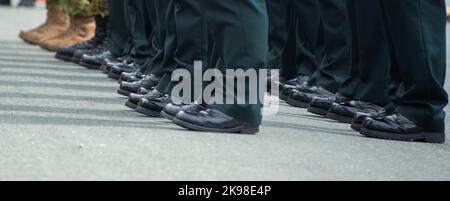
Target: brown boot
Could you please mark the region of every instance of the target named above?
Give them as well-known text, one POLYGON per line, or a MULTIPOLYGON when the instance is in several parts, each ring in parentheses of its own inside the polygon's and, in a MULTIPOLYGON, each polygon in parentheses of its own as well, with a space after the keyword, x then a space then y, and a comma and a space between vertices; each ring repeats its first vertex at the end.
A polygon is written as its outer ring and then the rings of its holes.
POLYGON ((37 44, 43 40, 45 40, 51 37, 54 37, 59 34, 65 30, 69 27, 69 17, 67 13, 63 10, 62 6, 56 5, 47 5, 47 18, 45 23, 33 29, 29 30, 22 30, 19 35, 23 40, 31 44, 37 44))
POLYGON ((93 17, 71 16, 70 19, 70 25, 68 29, 62 33, 52 38, 47 39, 47 40, 40 43, 39 45, 43 48, 50 51, 56 51, 58 47, 62 46, 66 46, 81 42, 86 41, 92 38, 95 34, 95 22, 93 17))

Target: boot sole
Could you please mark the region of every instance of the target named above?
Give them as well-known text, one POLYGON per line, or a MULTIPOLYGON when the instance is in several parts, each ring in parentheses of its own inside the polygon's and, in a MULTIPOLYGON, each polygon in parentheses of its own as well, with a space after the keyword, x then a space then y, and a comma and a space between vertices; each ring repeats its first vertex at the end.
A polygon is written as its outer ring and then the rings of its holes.
POLYGON ((309 102, 305 102, 296 100, 289 98, 288 97, 287 102, 288 104, 295 107, 304 108, 306 109, 309 108, 310 104, 309 102))
POLYGON ((351 124, 353 120, 353 117, 350 117, 344 116, 330 112, 328 112, 326 116, 327 118, 337 121, 341 123, 351 124))
POLYGON ((322 116, 327 116, 327 114, 329 111, 329 109, 326 109, 318 107, 314 107, 310 106, 307 111, 314 114, 322 116))
POLYGON ((121 74, 118 81, 120 82, 124 81, 128 82, 128 80, 121 75, 123 74, 121 74))
POLYGON ((173 116, 163 111, 161 112, 161 116, 167 119, 172 121, 175 117, 176 116, 173 116))
POLYGON ((150 110, 146 108, 139 106, 137 106, 135 110, 137 112, 141 114, 142 114, 152 117, 162 117, 161 112, 162 111, 156 111, 150 110))
POLYGON ((127 97, 133 92, 125 91, 127 90, 118 89, 117 92, 119 94, 127 97))
POLYGON ((352 123, 351 126, 352 129, 358 131, 360 131, 362 127, 362 124, 360 124, 352 123))
POLYGON ((102 65, 101 69, 102 67, 102 72, 107 75, 110 73, 110 68, 107 67, 109 66, 103 65, 102 65))
POLYGON ((107 75, 109 74, 109 69, 108 71, 107 67, 103 67, 102 70, 103 73, 107 75))
POLYGON ((392 140, 399 141, 424 141, 430 143, 445 143, 445 134, 443 133, 423 132, 412 134, 401 134, 391 133, 373 130, 365 128, 361 128, 361 134, 367 137, 382 139, 392 140))
POLYGON ((81 58, 78 58, 72 57, 71 62, 75 64, 80 64, 81 60, 81 58))
POLYGON ((131 109, 135 110, 138 106, 138 105, 133 103, 129 101, 128 100, 125 104, 125 106, 131 109))
POLYGON ((222 133, 232 133, 251 134, 255 134, 259 132, 259 127, 249 126, 240 126, 233 128, 224 129, 214 128, 205 127, 197 125, 178 119, 175 116, 172 121, 176 124, 187 129, 195 131, 207 132, 222 133))
POLYGON ((37 42, 33 42, 26 39, 22 37, 19 37, 26 43, 32 45, 38 45, 38 43, 37 42))
POLYGON ((72 56, 67 55, 55 54, 55 58, 61 60, 65 62, 72 62, 72 56))
POLYGON ((87 63, 83 61, 80 61, 79 65, 80 65, 88 69, 95 70, 99 70, 100 68, 100 66, 87 63))
POLYGON ((56 52, 57 50, 58 49, 54 49, 46 46, 47 45, 39 44, 39 48, 40 46, 41 48, 50 52, 56 52))
POLYGON ((288 96, 281 94, 280 93, 279 98, 280 100, 287 101, 289 96, 288 96))
MULTIPOLYGON (((125 72, 126 73, 131 73, 136 71, 132 70, 133 71, 125 70, 119 70, 121 71, 115 70, 115 68, 113 68, 109 70, 111 71, 109 72, 120 75, 121 74, 125 72)), ((138 70, 137 68, 136 70, 138 70)))
POLYGON ((109 76, 107 77, 115 80, 119 80, 120 76, 120 75, 113 73, 109 73, 108 75, 109 76))

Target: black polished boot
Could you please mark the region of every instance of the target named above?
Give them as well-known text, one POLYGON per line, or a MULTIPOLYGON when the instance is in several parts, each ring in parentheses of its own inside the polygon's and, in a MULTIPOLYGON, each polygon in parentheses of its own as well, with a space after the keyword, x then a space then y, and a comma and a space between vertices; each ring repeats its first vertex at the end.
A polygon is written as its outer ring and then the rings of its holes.
POLYGON ((91 49, 80 50, 76 50, 72 58, 72 63, 78 64, 81 65, 81 63, 83 56, 92 56, 96 55, 101 54, 106 51, 107 47, 106 43, 101 45, 95 48, 91 49))
POLYGON ((120 87, 117 91, 117 93, 121 95, 128 96, 131 94, 129 93, 137 93, 140 88, 144 88, 149 89, 153 88, 158 85, 160 78, 155 76, 151 74, 143 78, 142 80, 134 82, 122 82, 120 83, 120 87))
POLYGON ((147 94, 151 92, 151 91, 155 89, 151 88, 153 89, 147 89, 142 87, 138 89, 137 93, 140 94, 147 94))
POLYGON ((97 49, 87 49, 85 50, 77 50, 75 51, 71 60, 72 63, 79 64, 80 61, 82 57, 82 55, 88 52, 91 52, 97 49))
POLYGON ((324 98, 331 98, 335 95, 322 87, 316 85, 312 85, 312 86, 303 87, 294 89, 290 95, 287 101, 287 103, 293 106, 303 108, 309 108, 310 104, 313 99, 317 97, 324 98))
POLYGON ((78 43, 68 46, 62 46, 57 49, 55 56, 56 59, 62 60, 66 62, 72 62, 72 59, 74 55, 77 50, 83 50, 96 48, 96 47, 101 44, 94 43, 93 44, 91 40, 83 42, 79 43, 78 43))
MULTIPOLYGON (((99 46, 103 44, 107 37, 108 21, 109 21, 108 17, 94 16, 95 21, 96 25, 95 36, 91 39, 87 41, 75 44, 68 46, 62 46, 57 49, 55 56, 55 58, 68 62, 72 62, 76 51, 79 50, 83 51, 95 49, 99 46)), ((80 61, 76 59, 77 63, 80 61)))
POLYGON ((403 141, 422 141, 432 143, 445 143, 445 133, 441 132, 426 131, 415 123, 411 121, 403 115, 397 113, 378 119, 367 118, 364 123, 360 131, 362 135, 373 138, 374 138, 403 141))
POLYGON ((117 57, 111 56, 113 57, 106 57, 102 58, 102 65, 105 65, 110 67, 115 65, 126 64, 134 63, 134 59, 132 57, 128 56, 123 56, 117 57))
POLYGON ((125 72, 120 75, 119 81, 132 82, 138 81, 144 79, 142 78, 147 77, 145 76, 147 75, 140 71, 136 71, 136 72, 127 73, 125 72))
POLYGON ((364 113, 360 112, 356 113, 352 121, 351 128, 359 132, 364 122, 367 118, 378 119, 384 118, 386 116, 390 115, 395 111, 393 110, 389 110, 385 108, 379 111, 380 112, 364 113))
POLYGON ((103 72, 104 73, 108 75, 109 74, 112 67, 112 66, 123 65, 129 65, 133 63, 134 63, 134 59, 128 56, 122 56, 124 57, 110 58, 103 58, 101 69, 103 72))
MULTIPOLYGON (((86 61, 85 61, 82 59, 90 58, 97 55, 102 55, 106 52, 108 52, 111 46, 111 42, 108 37, 107 37, 103 43, 95 48, 91 49, 81 50, 77 50, 74 55, 72 59, 72 62, 75 63, 79 64, 79 65, 87 67, 89 70, 90 65, 86 65, 86 61)), ((99 66, 101 65, 101 61, 99 61, 100 64, 92 69, 99 69, 99 66)))
POLYGON ((254 125, 246 123, 229 116, 226 114, 216 109, 210 108, 204 110, 198 111, 184 111, 178 112, 175 117, 172 121, 176 124, 187 129, 197 131, 208 132, 229 133, 233 133, 254 134, 259 132, 259 125, 254 125))
POLYGON ((329 111, 332 104, 336 102, 337 103, 348 101, 350 101, 349 99, 344 96, 340 95, 342 94, 337 93, 335 96, 322 98, 323 97, 316 97, 312 99, 309 107, 307 111, 311 113, 323 116, 326 116, 329 111))
POLYGON ((113 59, 115 58, 111 53, 110 51, 104 51, 97 54, 90 55, 86 54, 82 55, 82 56, 79 63, 82 66, 87 68, 88 69, 100 69, 100 68, 102 65, 102 60, 106 58, 113 59))
POLYGON ((172 101, 169 95, 169 94, 164 93, 164 94, 158 97, 153 97, 148 99, 144 98, 142 98, 139 102, 138 106, 135 110, 136 112, 152 117, 162 117, 161 112, 167 104, 173 103, 172 102, 172 101))
POLYGON ((131 93, 129 96, 128 100, 125 104, 126 107, 133 109, 133 110, 137 108, 140 100, 144 98, 147 99, 154 99, 162 96, 163 94, 154 89, 155 90, 152 90, 147 93, 131 93))
POLYGON ((170 120, 173 120, 178 113, 182 111, 198 112, 205 109, 203 106, 196 104, 179 104, 171 103, 166 105, 161 113, 162 116, 170 120))
POLYGON ((338 122, 351 124, 353 119, 358 112, 361 113, 376 113, 384 109, 381 107, 375 104, 368 102, 352 100, 352 101, 343 102, 339 103, 333 103, 331 107, 330 106, 330 110, 327 114, 327 117, 334 120, 338 121, 338 122))
POLYGON ((288 98, 292 91, 298 87, 306 84, 310 78, 310 77, 302 75, 294 79, 288 80, 284 80, 280 78, 281 79, 279 83, 278 82, 280 92, 279 97, 282 100, 287 101, 288 98))
POLYGON ((109 73, 108 72, 108 77, 112 79, 118 80, 120 79, 120 75, 124 72, 129 72, 127 73, 135 72, 139 70, 140 66, 139 66, 134 63, 130 63, 132 64, 125 64, 115 65, 111 66, 109 73))

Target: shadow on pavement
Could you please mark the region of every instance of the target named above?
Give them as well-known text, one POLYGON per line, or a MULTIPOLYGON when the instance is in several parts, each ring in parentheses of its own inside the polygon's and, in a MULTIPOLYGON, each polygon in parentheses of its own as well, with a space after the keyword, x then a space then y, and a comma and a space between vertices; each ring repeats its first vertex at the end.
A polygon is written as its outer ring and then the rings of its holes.
MULTIPOLYGON (((2 92, 3 97, 14 98, 35 99, 57 100, 74 101, 83 101, 96 103, 103 104, 116 104, 118 103, 117 99, 107 97, 107 98, 98 97, 86 96, 82 96, 76 95, 78 96, 64 95, 51 95, 47 94, 27 93, 18 93, 2 92)), ((0 104, 0 107, 3 107, 5 105, 0 104)))
POLYGON ((101 83, 109 83, 109 80, 104 79, 100 79, 100 77, 79 76, 77 75, 59 75, 42 73, 38 73, 32 72, 34 73, 14 72, 9 72, 3 71, 1 72, 0 77, 9 77, 13 76, 28 77, 36 77, 48 79, 52 80, 73 81, 87 81, 101 83))
MULTIPOLYGON (((171 130, 175 129, 178 130, 176 126, 172 127, 165 123, 159 123, 154 121, 147 123, 133 121, 113 120, 87 119, 83 118, 65 117, 47 117, 31 115, 0 115, 0 124, 29 125, 60 125, 81 126, 104 127, 136 128, 153 129, 158 129, 171 130)), ((126 131, 123 132, 126 133, 126 131)))
POLYGON ((101 86, 93 86, 81 85, 71 84, 51 83, 33 82, 19 81, 0 81, 0 85, 8 86, 25 87, 32 87, 53 88, 61 89, 78 90, 83 91, 104 92, 114 92, 115 94, 115 90, 111 87, 101 86))

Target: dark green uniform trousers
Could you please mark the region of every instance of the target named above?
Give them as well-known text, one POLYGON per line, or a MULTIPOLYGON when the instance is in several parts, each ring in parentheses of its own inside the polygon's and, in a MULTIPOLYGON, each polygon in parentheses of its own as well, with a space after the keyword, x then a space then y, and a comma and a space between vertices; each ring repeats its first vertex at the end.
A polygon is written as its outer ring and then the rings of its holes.
MULTIPOLYGON (((171 81, 173 71, 178 68, 182 68, 188 70, 193 76, 194 70, 194 61, 203 61, 203 68, 205 69, 207 65, 208 47, 206 25, 202 17, 199 0, 175 0, 170 2, 166 16, 166 31, 165 52, 163 62, 163 69, 158 73, 163 76, 157 88, 160 91, 170 93, 172 89, 177 83, 171 81)), ((193 97, 192 101, 200 97, 193 97)))
POLYGON ((111 12, 110 21, 110 27, 111 31, 110 36, 112 42, 111 51, 115 56, 122 56, 129 55, 133 57, 137 65, 142 65, 146 62, 147 58, 152 56, 152 51, 148 48, 149 40, 149 36, 152 32, 152 25, 146 20, 149 19, 143 16, 146 14, 145 0, 110 0, 109 3, 110 4, 109 8, 111 12))
POLYGON ((147 9, 149 13, 148 17, 150 22, 152 25, 152 36, 149 42, 149 47, 153 52, 153 57, 149 58, 146 63, 149 67, 144 69, 143 70, 145 74, 152 74, 161 77, 164 75, 163 69, 165 64, 163 63, 165 52, 164 45, 165 47, 166 33, 166 16, 169 4, 169 1, 163 0, 153 0, 151 1, 145 1, 147 9))
POLYGON ((110 34, 111 46, 110 50, 112 54, 118 57, 128 55, 128 54, 132 48, 132 46, 130 42, 131 34, 129 30, 128 19, 127 7, 128 3, 127 0, 109 0, 110 20, 110 34))
POLYGON ((152 44, 156 37, 156 33, 158 28, 155 16, 155 0, 142 0, 141 5, 139 9, 142 13, 142 18, 143 16, 142 22, 144 27, 142 32, 146 38, 145 43, 147 49, 142 49, 142 57, 145 61, 140 67, 139 71, 145 74, 149 74, 149 73, 153 67, 154 61, 153 57, 156 57, 160 50, 152 44))
POLYGON ((390 57, 382 24, 381 9, 379 2, 371 0, 369 1, 349 0, 349 14, 352 31, 352 67, 350 75, 339 90, 339 93, 351 99, 374 103, 381 106, 387 105, 391 100, 388 95, 388 90, 392 80, 390 76, 390 66, 392 62, 390 57))
POLYGON ((317 69, 311 76, 310 83, 318 85, 332 92, 336 92, 348 76, 351 68, 351 30, 348 16, 347 1, 339 0, 318 0, 319 4, 321 18, 321 22, 319 27, 316 50, 316 56, 318 64, 319 64, 317 69))
MULTIPOLYGON (((200 6, 200 0, 175 0, 175 16, 177 40, 177 48, 174 53, 174 59, 177 63, 177 68, 180 68, 188 70, 194 79, 194 61, 202 61, 203 65, 200 70, 204 71, 211 67, 208 62, 208 44, 209 46, 206 22, 202 16, 202 12, 200 6)), ((196 94, 195 90, 191 90, 191 99, 185 101, 198 101, 202 97, 202 93, 196 94)), ((195 89, 196 88, 200 89, 203 87, 198 84, 203 84, 204 87, 207 83, 207 82, 196 83, 192 78, 191 86, 195 89)), ((172 82, 166 90, 170 92, 176 83, 176 82, 172 82)))
POLYGON ((174 53, 174 57, 178 65, 176 66, 179 68, 183 68, 187 69, 193 73, 194 61, 204 61, 207 65, 208 45, 208 39, 206 25, 201 13, 200 4, 199 0, 175 0, 175 16, 177 40, 177 48, 174 53))
POLYGON ((141 71, 145 71, 152 66, 150 66, 148 60, 154 56, 155 56, 155 51, 150 44, 153 34, 153 24, 152 24, 149 16, 150 12, 145 4, 153 2, 152 0, 129 0, 129 6, 134 10, 135 14, 129 17, 134 21, 131 31, 132 35, 132 39, 134 48, 133 55, 132 55, 137 65, 141 66, 141 71))
MULTIPOLYGON (((134 59, 135 65, 142 66, 146 62, 147 58, 154 56, 155 55, 151 55, 152 51, 148 48, 150 43, 149 40, 150 36, 152 33, 152 26, 145 16, 147 15, 147 10, 145 6, 145 0, 128 0, 127 11, 128 9, 128 22, 129 26, 128 27, 131 36, 129 40, 133 47, 129 53, 134 59)), ((147 65, 143 67, 148 67, 147 65)))
MULTIPOLYGON (((240 68, 244 70, 251 69, 259 70, 266 67, 268 45, 267 42, 269 29, 267 12, 267 8, 264 0, 226 0, 200 0, 201 9, 203 13, 207 26, 208 32, 214 45, 222 66, 221 70, 225 73, 225 69, 233 69, 240 68)), ((257 104, 249 104, 248 98, 250 91, 248 82, 244 89, 247 98, 235 96, 234 103, 226 104, 215 104, 211 106, 241 121, 257 125, 261 124, 261 101, 257 104), (238 99, 243 100, 247 104, 239 104, 238 99)), ((234 89, 226 90, 226 93, 234 93, 237 89, 236 84, 234 89)))
POLYGON ((316 55, 316 49, 317 39, 320 22, 320 12, 319 1, 315 0, 291 0, 288 4, 292 9, 281 15, 287 15, 289 19, 289 32, 287 44, 283 50, 281 63, 280 76, 287 79, 295 78, 300 75, 305 75, 310 76, 317 70, 318 66, 316 55))
POLYGON ((446 13, 444 0, 378 0, 381 4, 389 47, 390 52, 396 63, 402 83, 404 89, 398 93, 397 102, 398 105, 397 112, 403 115, 423 128, 431 132, 445 132, 445 113, 443 109, 448 103, 448 95, 443 87, 446 73, 446 13))
POLYGON ((167 0, 167 10, 165 16, 165 32, 164 51, 164 55, 162 63, 163 68, 159 72, 155 72, 157 76, 162 77, 156 89, 161 92, 167 92, 171 86, 171 73, 175 70, 177 66, 177 62, 175 61, 174 56, 177 46, 177 40, 175 14, 175 0, 167 0))
POLYGON ((269 18, 269 51, 267 64, 269 69, 281 69, 282 59, 282 55, 288 41, 290 25, 294 20, 292 16, 293 12, 292 11, 291 0, 266 0, 267 7, 269 18))

